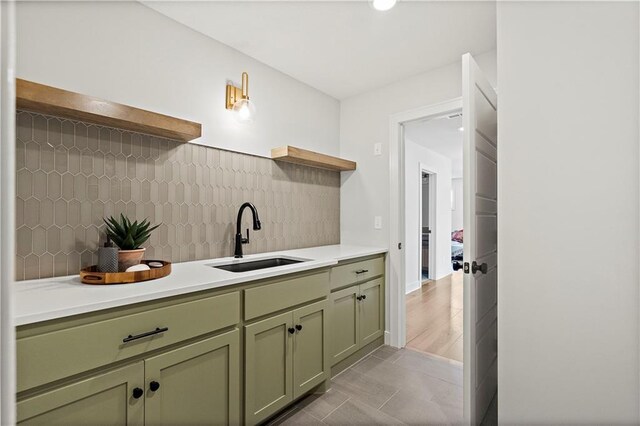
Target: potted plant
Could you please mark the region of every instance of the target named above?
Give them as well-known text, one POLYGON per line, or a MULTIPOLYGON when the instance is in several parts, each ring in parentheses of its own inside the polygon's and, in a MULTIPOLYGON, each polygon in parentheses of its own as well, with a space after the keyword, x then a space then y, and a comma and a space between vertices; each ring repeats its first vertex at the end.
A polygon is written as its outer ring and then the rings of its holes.
POLYGON ((118 261, 119 271, 124 271, 131 266, 139 264, 144 256, 145 249, 140 246, 149 239, 151 232, 161 225, 151 226, 148 220, 144 219, 141 223, 137 221, 132 222, 121 213, 119 220, 112 216, 104 220, 107 227, 105 231, 107 236, 121 249, 118 253, 118 261))

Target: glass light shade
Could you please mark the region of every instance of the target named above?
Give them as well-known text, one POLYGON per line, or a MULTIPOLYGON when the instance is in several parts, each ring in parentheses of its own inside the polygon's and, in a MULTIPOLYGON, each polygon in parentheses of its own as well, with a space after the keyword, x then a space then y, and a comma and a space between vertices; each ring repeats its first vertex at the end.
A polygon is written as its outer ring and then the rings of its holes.
POLYGON ((398 0, 371 0, 371 5, 375 10, 382 11, 387 11, 394 7, 397 1, 398 0))
POLYGON ((254 120, 256 112, 255 104, 248 99, 241 99, 236 101, 233 107, 234 115, 237 122, 243 123, 250 122, 254 120))

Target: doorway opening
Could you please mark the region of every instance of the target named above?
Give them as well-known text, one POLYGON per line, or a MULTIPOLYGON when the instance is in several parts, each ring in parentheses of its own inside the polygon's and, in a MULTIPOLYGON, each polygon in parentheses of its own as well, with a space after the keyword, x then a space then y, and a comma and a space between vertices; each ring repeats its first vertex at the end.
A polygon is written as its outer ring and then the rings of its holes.
POLYGON ((431 240, 435 239, 435 214, 429 209, 435 205, 436 183, 437 175, 421 167, 420 174, 420 182, 419 204, 418 202, 420 224, 418 232, 421 239, 419 249, 419 260, 420 266, 419 268, 420 280, 423 285, 432 279, 435 274, 435 264, 434 259, 435 249, 435 245, 430 244, 431 240), (433 201, 430 196, 434 197, 433 201))
MULTIPOLYGON (((465 170, 463 175, 464 199, 463 218, 465 235, 463 254, 463 335, 462 398, 465 424, 478 424, 484 417, 497 392, 497 362, 498 356, 497 333, 497 260, 498 256, 497 237, 497 208, 498 200, 497 177, 498 162, 497 153, 497 94, 469 53, 462 56, 462 98, 392 115, 390 119, 390 240, 392 244, 389 254, 388 283, 388 313, 389 335, 387 341, 393 346, 403 348, 407 343, 407 311, 405 301, 409 281, 407 275, 418 269, 406 270, 406 263, 416 251, 409 250, 410 241, 418 241, 411 232, 415 233, 406 216, 406 200, 412 195, 407 188, 406 170, 415 166, 414 157, 407 154, 411 147, 404 136, 411 122, 432 119, 462 110, 463 134, 463 161, 465 170)), ((439 210, 447 204, 439 190, 438 205, 439 210)), ((439 171, 439 182, 447 182, 439 171)), ((438 255, 437 266, 442 257, 438 255)), ((442 232, 437 239, 442 240, 442 232)))
POLYGON ((458 255, 462 257, 462 193, 457 200, 454 185, 462 181, 463 165, 463 131, 461 109, 444 114, 404 123, 405 171, 405 220, 407 249, 405 266, 406 294, 406 348, 448 359, 460 364, 463 360, 463 300, 462 271, 455 271, 453 267, 458 255), (416 264, 420 267, 417 274, 412 270, 416 264))

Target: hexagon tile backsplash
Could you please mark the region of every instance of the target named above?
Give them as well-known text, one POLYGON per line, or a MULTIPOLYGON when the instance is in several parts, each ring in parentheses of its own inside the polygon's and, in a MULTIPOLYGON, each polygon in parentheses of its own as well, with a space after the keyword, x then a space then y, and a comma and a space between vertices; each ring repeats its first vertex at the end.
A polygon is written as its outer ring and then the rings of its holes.
MULTIPOLYGON (((252 201, 258 210, 262 224, 262 231, 250 231, 251 243, 243 247, 245 254, 339 243, 340 173, 277 162, 268 159, 48 116, 17 111, 17 280, 78 274, 80 268, 97 263, 96 250, 104 240, 102 218, 123 212, 137 219, 149 218, 152 223, 162 223, 147 243, 146 259, 163 259, 175 262, 232 256, 237 210, 244 201, 252 201)), ((250 228, 250 215, 245 214, 243 230, 250 228)))

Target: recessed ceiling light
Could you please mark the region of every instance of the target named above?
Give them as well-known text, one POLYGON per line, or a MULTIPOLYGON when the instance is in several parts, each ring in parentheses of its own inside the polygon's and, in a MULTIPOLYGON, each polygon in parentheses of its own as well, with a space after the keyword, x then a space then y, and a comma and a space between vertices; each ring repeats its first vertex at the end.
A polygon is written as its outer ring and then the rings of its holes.
POLYGON ((371 0, 371 4, 374 9, 380 11, 387 11, 394 7, 397 1, 398 0, 371 0))
POLYGON ((464 131, 464 127, 460 127, 459 126, 458 131, 463 132, 464 131))

